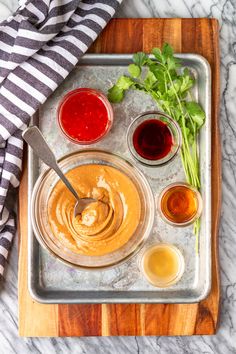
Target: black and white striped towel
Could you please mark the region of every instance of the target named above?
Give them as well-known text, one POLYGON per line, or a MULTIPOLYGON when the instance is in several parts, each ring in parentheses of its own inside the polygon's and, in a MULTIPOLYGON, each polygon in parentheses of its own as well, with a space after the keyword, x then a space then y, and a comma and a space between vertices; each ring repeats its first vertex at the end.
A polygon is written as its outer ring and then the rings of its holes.
POLYGON ((6 203, 9 189, 18 187, 22 163, 22 152, 23 144, 21 134, 29 122, 30 118, 37 109, 65 78, 114 14, 122 0, 31 0, 24 5, 12 16, 0 25, 0 276, 2 276, 16 227, 14 213, 8 210, 6 203))

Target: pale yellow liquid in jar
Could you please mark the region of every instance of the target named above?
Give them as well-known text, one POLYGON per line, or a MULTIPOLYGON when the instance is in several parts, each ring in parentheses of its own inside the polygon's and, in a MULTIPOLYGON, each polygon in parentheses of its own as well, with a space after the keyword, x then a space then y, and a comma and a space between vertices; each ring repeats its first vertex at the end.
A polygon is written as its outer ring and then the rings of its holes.
POLYGON ((144 254, 142 258, 142 269, 147 280, 154 285, 161 287, 166 287, 171 285, 177 282, 180 278, 183 272, 183 258, 181 254, 178 249, 174 246, 165 244, 160 245, 162 244, 151 247, 144 254))

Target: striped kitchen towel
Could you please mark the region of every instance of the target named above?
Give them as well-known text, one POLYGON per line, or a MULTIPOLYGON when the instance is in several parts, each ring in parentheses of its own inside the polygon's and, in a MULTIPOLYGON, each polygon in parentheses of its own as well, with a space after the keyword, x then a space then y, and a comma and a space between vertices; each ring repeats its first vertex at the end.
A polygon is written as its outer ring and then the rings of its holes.
POLYGON ((22 155, 23 143, 21 134, 28 124, 31 117, 38 108, 66 77, 114 14, 121 0, 32 0, 19 8, 17 12, 0 25, 0 276, 2 276, 10 247, 16 230, 15 220, 13 211, 8 209, 7 203, 10 189, 18 187, 22 164, 22 155))

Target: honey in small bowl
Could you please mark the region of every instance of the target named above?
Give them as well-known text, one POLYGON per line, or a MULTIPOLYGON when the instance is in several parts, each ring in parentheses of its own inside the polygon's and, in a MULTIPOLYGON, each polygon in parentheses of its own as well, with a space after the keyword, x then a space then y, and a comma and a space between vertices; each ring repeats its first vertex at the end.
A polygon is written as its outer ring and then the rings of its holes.
POLYGON ((164 287, 168 287, 178 282, 182 276, 184 271, 184 259, 182 254, 176 246, 168 244, 164 244, 160 243, 152 246, 145 250, 141 258, 141 268, 142 272, 146 278, 152 285, 163 288, 164 287))
POLYGON ((195 189, 191 186, 185 183, 175 183, 166 187, 161 193, 159 199, 159 210, 161 215, 164 220, 173 225, 178 226, 186 226, 192 223, 200 216, 202 209, 202 201, 200 193, 195 189))

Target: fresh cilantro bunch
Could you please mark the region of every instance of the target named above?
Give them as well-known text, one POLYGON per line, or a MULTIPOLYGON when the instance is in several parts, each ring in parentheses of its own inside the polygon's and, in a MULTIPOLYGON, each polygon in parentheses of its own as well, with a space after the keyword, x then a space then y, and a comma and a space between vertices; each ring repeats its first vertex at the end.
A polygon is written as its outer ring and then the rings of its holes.
MULTIPOLYGON (((205 120, 205 113, 199 104, 195 102, 191 93, 191 89, 194 85, 194 78, 188 69, 182 67, 180 59, 174 57, 174 53, 172 47, 166 43, 161 50, 158 48, 153 48, 152 52, 153 56, 151 57, 141 51, 133 55, 133 63, 128 66, 129 75, 124 75, 118 78, 116 83, 108 92, 108 97, 111 102, 117 103, 122 101, 127 90, 140 90, 150 95, 156 102, 160 110, 165 112, 178 122, 182 132, 182 139, 181 156, 187 182, 199 190, 201 186, 200 180, 198 143, 198 133, 205 120)), ((194 231, 197 236, 199 232, 200 224, 198 219, 195 223, 194 231)))

